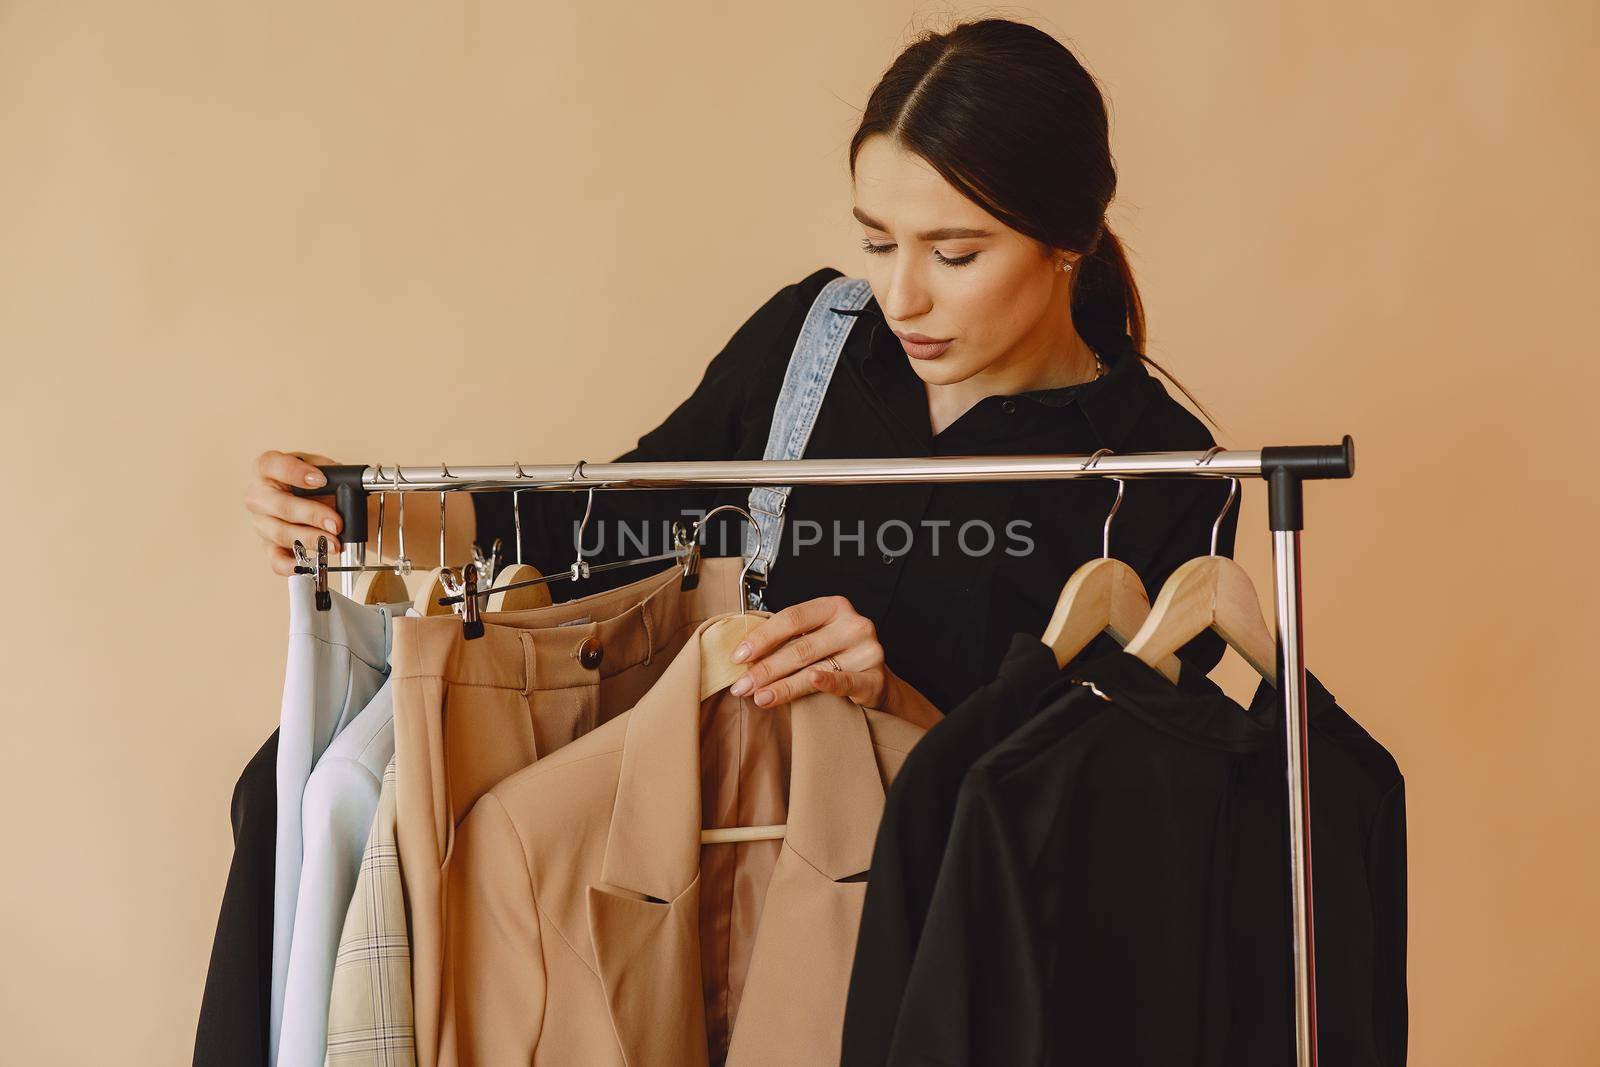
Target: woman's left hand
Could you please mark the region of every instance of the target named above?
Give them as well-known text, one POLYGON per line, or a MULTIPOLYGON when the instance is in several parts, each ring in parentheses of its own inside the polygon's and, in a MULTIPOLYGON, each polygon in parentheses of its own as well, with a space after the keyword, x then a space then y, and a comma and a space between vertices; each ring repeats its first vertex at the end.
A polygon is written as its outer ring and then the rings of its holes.
POLYGON ((732 655, 735 662, 750 662, 749 670, 733 683, 730 691, 737 696, 751 695, 757 705, 769 708, 812 692, 830 693, 851 699, 861 707, 882 710, 926 727, 938 721, 943 715, 919 692, 888 669, 874 623, 858 613, 846 597, 836 595, 817 598, 782 609, 753 628, 732 655))

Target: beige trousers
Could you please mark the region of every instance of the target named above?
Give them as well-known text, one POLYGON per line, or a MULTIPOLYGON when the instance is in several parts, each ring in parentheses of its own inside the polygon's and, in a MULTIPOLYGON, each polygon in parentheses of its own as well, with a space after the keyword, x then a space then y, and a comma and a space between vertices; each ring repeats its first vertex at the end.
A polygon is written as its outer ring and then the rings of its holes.
POLYGON ((410 918, 417 1058, 420 1067, 436 1067, 441 1013, 446 891, 455 829, 479 797, 503 779, 637 704, 701 622, 718 613, 739 609, 739 556, 702 559, 696 589, 680 591, 681 570, 673 568, 617 589, 546 607, 485 615, 485 632, 480 639, 465 641, 458 617, 395 619, 391 668, 394 690, 397 845, 410 918))

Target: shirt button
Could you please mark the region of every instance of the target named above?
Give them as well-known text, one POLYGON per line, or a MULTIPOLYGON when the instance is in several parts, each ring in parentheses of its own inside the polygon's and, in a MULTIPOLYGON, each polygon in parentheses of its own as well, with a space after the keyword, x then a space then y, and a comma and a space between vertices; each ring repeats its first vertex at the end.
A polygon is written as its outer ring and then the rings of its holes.
POLYGON ((578 649, 578 659, 583 668, 594 669, 599 666, 603 658, 603 648, 602 643, 598 637, 590 636, 581 643, 578 649))
POLYGON ((1001 405, 1003 411, 1008 414, 1014 413, 1016 410, 1016 405, 1015 401, 1007 399, 1001 405))
POLYGON ((880 557, 883 564, 889 565, 895 561, 895 556, 888 552, 883 552, 880 557))

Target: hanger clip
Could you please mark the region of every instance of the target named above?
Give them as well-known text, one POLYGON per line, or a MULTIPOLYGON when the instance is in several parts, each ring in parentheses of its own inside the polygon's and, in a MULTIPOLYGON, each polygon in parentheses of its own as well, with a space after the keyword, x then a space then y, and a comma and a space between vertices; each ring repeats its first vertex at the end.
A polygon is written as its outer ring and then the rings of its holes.
POLYGON ((479 571, 480 579, 491 580, 498 569, 498 561, 502 547, 501 538, 495 538, 489 551, 486 555, 481 545, 473 543, 472 547, 473 559, 479 571))
POLYGON ((499 573, 501 561, 504 555, 502 538, 496 537, 491 544, 487 558, 487 569, 483 575, 492 583, 495 576, 499 573))
POLYGON ((315 606, 318 611, 331 611, 331 596, 328 585, 328 539, 324 536, 318 536, 315 571, 316 577, 315 606))
POLYGON ((672 536, 674 551, 678 553, 682 566, 682 576, 680 580, 680 591, 689 591, 697 588, 700 576, 700 555, 698 541, 690 530, 680 522, 674 521, 672 525, 672 536))
POLYGON ((751 570, 745 575, 743 592, 746 600, 747 610, 765 611, 764 594, 767 585, 767 579, 764 575, 751 570))
POLYGON ((464 638, 471 641, 484 635, 484 626, 479 613, 479 589, 478 584, 479 572, 476 563, 468 563, 464 569, 463 580, 463 600, 460 606, 463 623, 464 638))

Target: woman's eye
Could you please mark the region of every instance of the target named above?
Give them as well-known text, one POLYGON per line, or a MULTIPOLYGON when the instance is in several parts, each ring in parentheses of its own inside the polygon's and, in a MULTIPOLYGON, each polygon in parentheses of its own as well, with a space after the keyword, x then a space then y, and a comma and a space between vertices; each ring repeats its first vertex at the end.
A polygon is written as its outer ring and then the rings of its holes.
MULTIPOLYGON (((974 252, 962 257, 953 259, 947 258, 935 249, 934 256, 939 262, 948 266, 957 267, 968 265, 976 259, 979 253, 974 252)), ((869 239, 863 239, 862 244, 863 250, 870 254, 886 254, 894 250, 894 244, 875 244, 869 239)))

